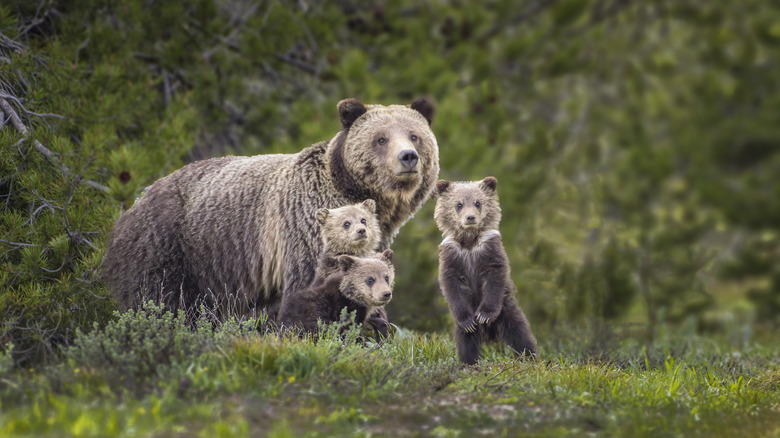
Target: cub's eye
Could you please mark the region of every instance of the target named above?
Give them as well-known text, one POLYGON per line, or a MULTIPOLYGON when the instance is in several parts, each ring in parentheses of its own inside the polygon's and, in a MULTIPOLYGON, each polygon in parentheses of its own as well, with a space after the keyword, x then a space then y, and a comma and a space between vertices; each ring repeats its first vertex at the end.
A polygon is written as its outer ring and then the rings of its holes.
POLYGON ((387 139, 383 137, 382 137, 378 139, 377 142, 380 145, 385 145, 387 143, 387 139))
POLYGON ((462 209, 463 205, 463 204, 459 202, 457 205, 457 210, 458 210, 462 209))
POLYGON ((481 204, 478 200, 477 202, 476 200, 475 205, 477 208, 481 208, 481 204))
POLYGON ((385 280, 387 284, 388 282, 388 285, 390 281, 389 276, 385 276, 385 280))
POLYGON ((372 286, 375 282, 375 279, 373 277, 369 277, 366 281, 366 283, 368 286, 372 286))
POLYGON ((365 218, 362 218, 361 221, 362 224, 366 224, 367 222, 365 218))
POLYGON ((418 136, 414 134, 411 134, 410 136, 410 140, 413 142, 417 142, 418 138, 418 136))
POLYGON ((345 229, 350 227, 351 223, 349 221, 345 221, 347 222, 344 222, 343 226, 345 229))

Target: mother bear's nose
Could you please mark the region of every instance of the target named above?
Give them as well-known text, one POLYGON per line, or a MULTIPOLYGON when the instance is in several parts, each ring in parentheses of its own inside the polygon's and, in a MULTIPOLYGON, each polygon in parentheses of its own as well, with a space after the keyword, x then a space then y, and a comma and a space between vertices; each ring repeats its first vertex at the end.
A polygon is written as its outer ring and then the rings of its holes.
POLYGON ((416 151, 412 149, 407 149, 409 150, 404 150, 399 153, 398 158, 401 163, 404 167, 406 169, 410 171, 414 169, 414 168, 418 162, 419 157, 416 151))

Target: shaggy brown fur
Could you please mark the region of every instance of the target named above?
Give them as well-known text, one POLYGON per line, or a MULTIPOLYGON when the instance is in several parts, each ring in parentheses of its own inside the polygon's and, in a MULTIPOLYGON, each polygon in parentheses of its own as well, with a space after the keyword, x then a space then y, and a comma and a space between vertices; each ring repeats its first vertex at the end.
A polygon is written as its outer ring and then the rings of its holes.
POLYGON ((503 339, 519 355, 534 355, 536 351, 536 342, 527 319, 515 299, 516 290, 510 276, 509 262, 498 229, 501 213, 496 192, 497 179, 489 177, 477 182, 455 183, 442 180, 437 183, 437 202, 434 218, 444 237, 439 250, 440 275, 438 280, 455 322, 454 335, 460 361, 471 365, 478 361, 482 342, 503 339))
POLYGON ((103 266, 103 276, 122 309, 137 306, 141 299, 155 298, 174 308, 189 307, 210 296, 238 297, 244 311, 264 307, 272 309, 288 291, 301 291, 311 283, 322 246, 319 229, 314 222, 317 208, 334 208, 371 199, 376 201, 381 232, 379 250, 388 248, 399 229, 428 198, 438 175, 438 146, 430 124, 434 108, 422 98, 410 105, 366 106, 353 98, 339 102, 338 108, 343 128, 331 141, 316 144, 297 153, 211 159, 191 164, 157 181, 135 205, 121 217, 109 239, 103 266))
POLYGON ((392 264, 392 250, 386 250, 378 257, 359 258, 347 255, 338 256, 338 270, 325 277, 318 276, 310 287, 300 294, 284 295, 278 319, 284 328, 297 327, 309 333, 316 333, 318 320, 328 323, 337 322, 340 317, 342 309, 346 307, 348 312, 356 312, 355 323, 362 323, 377 308, 388 303, 392 297, 392 286, 394 278, 394 272, 392 264))
MULTIPOLYGON (((361 203, 329 210, 322 208, 316 211, 316 217, 319 224, 323 242, 323 252, 320 257, 315 278, 324 279, 340 271, 337 259, 339 255, 350 255, 358 257, 369 257, 382 254, 376 252, 381 233, 376 215, 376 202, 370 199, 361 203)), ((385 307, 379 307, 368 317, 367 322, 374 330, 378 339, 384 339, 388 337, 390 327, 385 307)))

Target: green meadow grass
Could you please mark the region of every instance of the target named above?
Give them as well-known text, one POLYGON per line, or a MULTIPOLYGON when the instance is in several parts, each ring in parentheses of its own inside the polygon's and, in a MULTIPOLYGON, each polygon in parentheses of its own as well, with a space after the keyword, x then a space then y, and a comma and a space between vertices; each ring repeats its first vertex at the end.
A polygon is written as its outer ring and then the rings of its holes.
POLYGON ((250 324, 227 323, 215 331, 203 325, 193 332, 170 314, 142 312, 125 316, 92 334, 80 334, 75 345, 64 352, 61 362, 30 370, 12 369, 6 356, 0 359, 0 436, 183 436, 224 437, 371 436, 671 436, 778 436, 780 432, 780 359, 775 348, 752 345, 736 349, 726 341, 696 337, 660 340, 648 348, 629 338, 607 337, 595 343, 576 329, 540 334, 540 356, 535 360, 517 361, 505 347, 491 346, 477 366, 466 367, 457 362, 453 343, 447 334, 424 334, 399 330, 392 340, 381 345, 358 341, 355 329, 340 336, 337 328, 324 331, 318 342, 289 335, 261 334, 250 324), (129 345, 145 345, 137 351, 129 354, 129 345))

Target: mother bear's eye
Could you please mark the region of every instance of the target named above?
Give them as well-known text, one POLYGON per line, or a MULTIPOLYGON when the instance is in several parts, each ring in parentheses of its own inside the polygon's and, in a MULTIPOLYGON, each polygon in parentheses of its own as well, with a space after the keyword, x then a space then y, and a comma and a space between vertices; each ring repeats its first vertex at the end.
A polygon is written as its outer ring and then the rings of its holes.
POLYGON ((418 136, 414 134, 412 134, 410 135, 410 139, 412 142, 416 142, 418 140, 418 136))
POLYGON ((387 143, 387 139, 383 137, 380 137, 377 141, 378 144, 381 145, 385 145, 387 143))
POLYGON ((366 282, 368 286, 372 286, 375 282, 375 279, 373 277, 369 277, 366 281, 366 282))
POLYGON ((481 204, 478 200, 477 202, 476 200, 475 205, 478 209, 481 208, 481 204))
POLYGON ((351 224, 349 221, 345 221, 347 222, 344 222, 343 227, 345 228, 349 228, 351 224))
POLYGON ((463 205, 463 204, 459 202, 457 205, 457 210, 458 210, 462 209, 463 205))
POLYGON ((366 219, 364 218, 362 218, 360 222, 363 224, 366 224, 366 219))
POLYGON ((389 281, 389 276, 385 276, 385 280, 387 284, 388 283, 389 285, 390 279, 389 281))

